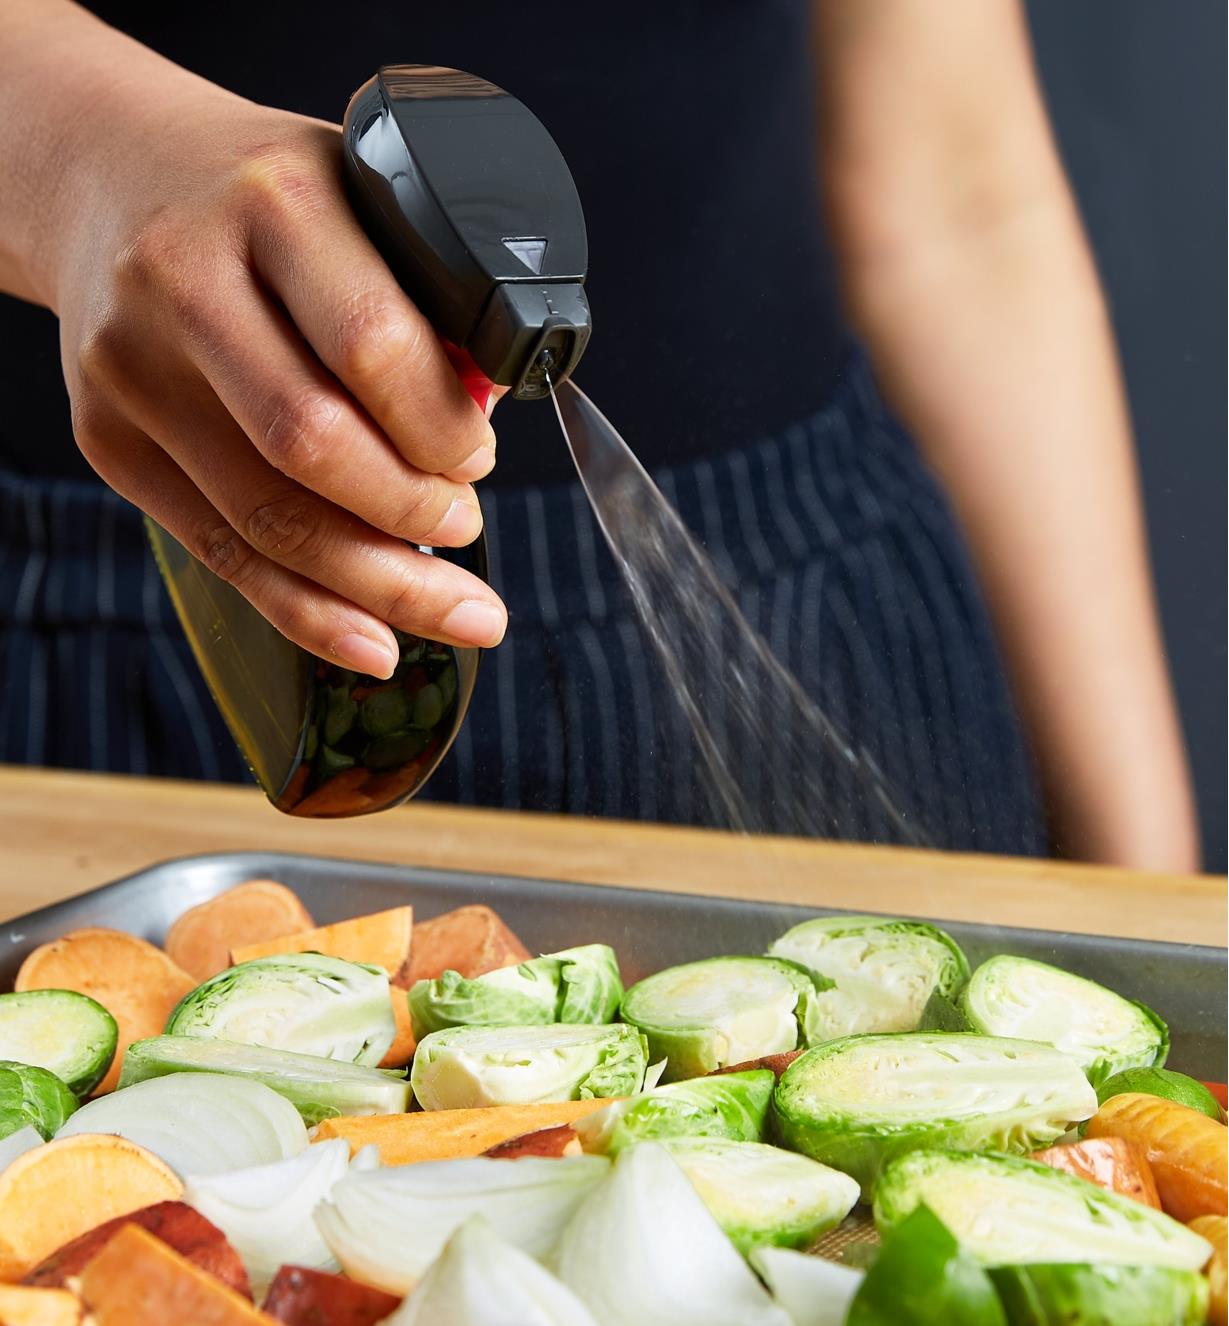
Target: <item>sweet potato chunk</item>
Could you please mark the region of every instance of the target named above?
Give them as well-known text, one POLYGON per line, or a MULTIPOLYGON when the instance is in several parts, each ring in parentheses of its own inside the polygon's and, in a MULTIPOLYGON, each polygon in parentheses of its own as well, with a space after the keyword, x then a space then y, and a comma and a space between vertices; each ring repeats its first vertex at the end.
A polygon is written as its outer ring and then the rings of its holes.
POLYGON ((414 928, 412 956, 409 975, 404 983, 408 986, 421 979, 436 979, 446 970, 454 970, 464 977, 472 978, 493 970, 526 961, 530 956, 529 951, 493 910, 483 905, 468 905, 418 923, 414 928))
POLYGON ((1204 1215, 1190 1221, 1190 1228, 1211 1242, 1215 1252, 1203 1271, 1209 1282, 1209 1302, 1208 1321, 1211 1326, 1229 1326, 1229 1219, 1223 1216, 1204 1215))
POLYGON ((1124 1093, 1107 1099, 1086 1126, 1086 1137, 1120 1137, 1137 1143, 1145 1153, 1153 1173, 1163 1209, 1178 1220, 1187 1221, 1202 1215, 1226 1215, 1229 1160, 1229 1131, 1226 1126, 1189 1107, 1169 1100, 1140 1093, 1124 1093))
POLYGON ((395 985, 390 985, 389 994, 396 1024, 396 1032, 394 1040, 379 1066, 383 1068, 398 1068, 411 1064, 417 1044, 409 1008, 406 989, 395 985))
POLYGON ((1032 1158, 1053 1168, 1059 1169, 1160 1210, 1161 1204, 1152 1170, 1142 1149, 1135 1143, 1119 1137, 1103 1137, 1070 1144, 1054 1146, 1032 1154, 1032 1158))
POLYGON ((388 974, 391 982, 404 984, 409 974, 413 912, 410 906, 402 906, 332 924, 233 946, 230 955, 233 964, 274 954, 310 951, 382 967, 388 974))
POLYGON ((415 1112, 406 1114, 378 1116, 346 1116, 325 1120, 316 1128, 316 1141, 342 1136, 349 1142, 352 1156, 365 1145, 376 1144, 383 1165, 399 1165, 431 1160, 479 1156, 500 1143, 560 1124, 568 1124, 611 1103, 607 1099, 415 1112))
POLYGON ((285 1326, 375 1326, 386 1319, 402 1301, 396 1296, 335 1274, 293 1266, 282 1266, 271 1284, 263 1306, 264 1313, 285 1326))
POLYGON ((193 1263, 248 1299, 252 1297, 247 1274, 240 1256, 227 1240, 223 1232, 192 1207, 180 1201, 165 1201, 114 1218, 90 1230, 58 1249, 26 1275, 23 1284, 48 1288, 63 1288, 70 1277, 75 1277, 124 1225, 131 1223, 141 1226, 193 1263))
POLYGON ((80 1326, 83 1305, 76 1295, 66 1290, 37 1288, 0 1284, 0 1326, 80 1326))
POLYGON ((711 1075, 716 1075, 764 1069, 771 1069, 779 1080, 786 1069, 804 1051, 794 1050, 770 1055, 717 1069, 711 1075))
POLYGON ((579 1136, 571 1124, 560 1124, 511 1138, 488 1149, 484 1154, 490 1158, 517 1159, 528 1156, 554 1158, 578 1154, 581 1150, 579 1136))
POLYGON ((162 1160, 129 1140, 112 1135, 78 1134, 49 1142, 20 1156, 0 1174, 0 1281, 17 1281, 54 1252, 93 1228, 118 1216, 182 1195, 182 1182, 162 1160))
POLYGON ((21 965, 14 986, 15 990, 70 989, 94 998, 110 1012, 118 1024, 118 1049, 110 1068, 93 1094, 98 1095, 115 1089, 127 1045, 133 1041, 161 1034, 172 1009, 198 982, 157 947, 133 935, 105 928, 82 928, 33 950, 21 965))
POLYGON ((308 929, 314 925, 313 919, 296 895, 286 885, 270 880, 252 880, 240 884, 209 900, 185 911, 171 926, 166 936, 165 949, 172 959, 200 983, 227 967, 232 949, 308 929))
POLYGON ((79 1291, 97 1326, 188 1326, 267 1326, 272 1320, 247 1300, 193 1264, 142 1227, 127 1222, 80 1273, 79 1291))

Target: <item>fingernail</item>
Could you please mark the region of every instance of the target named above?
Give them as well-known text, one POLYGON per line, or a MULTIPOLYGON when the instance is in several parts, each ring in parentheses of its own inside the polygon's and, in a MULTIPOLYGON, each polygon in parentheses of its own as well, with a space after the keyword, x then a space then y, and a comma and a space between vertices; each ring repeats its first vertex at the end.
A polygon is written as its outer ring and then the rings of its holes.
POLYGON ((495 463, 495 440, 492 432, 489 439, 477 448, 459 465, 448 472, 448 476, 458 482, 471 482, 484 477, 491 472, 495 463))
POLYGON ((388 646, 362 634, 354 633, 343 636, 333 646, 333 652, 340 661, 356 671, 385 680, 392 675, 398 661, 396 653, 388 646))
POLYGON ((481 647, 493 647, 501 641, 506 629, 506 615, 502 609, 486 601, 463 601, 450 611, 441 624, 441 631, 450 638, 481 647))
POLYGON ((433 545, 462 547, 469 544, 477 537, 482 527, 482 515, 477 503, 458 499, 453 501, 444 517, 424 540, 433 545))

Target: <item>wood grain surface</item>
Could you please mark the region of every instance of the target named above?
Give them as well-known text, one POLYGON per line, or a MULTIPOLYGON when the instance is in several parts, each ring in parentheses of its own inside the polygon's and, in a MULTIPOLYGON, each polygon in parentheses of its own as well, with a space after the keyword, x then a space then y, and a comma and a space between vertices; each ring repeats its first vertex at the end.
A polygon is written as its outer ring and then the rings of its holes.
POLYGON ((743 898, 1221 946, 1226 944, 1226 882, 1218 876, 1152 874, 1105 867, 776 838, 749 838, 701 830, 570 817, 417 804, 364 818, 314 823, 280 815, 255 789, 0 766, 0 920, 76 894, 164 859, 191 854, 244 850, 270 850, 743 898))

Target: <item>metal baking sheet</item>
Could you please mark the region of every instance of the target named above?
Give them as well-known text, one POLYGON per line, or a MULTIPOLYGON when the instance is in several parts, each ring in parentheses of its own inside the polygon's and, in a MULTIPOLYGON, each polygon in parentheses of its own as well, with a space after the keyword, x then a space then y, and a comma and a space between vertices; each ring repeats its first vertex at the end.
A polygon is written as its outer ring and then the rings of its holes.
MULTIPOLYGON (((532 950, 546 952, 586 942, 605 942, 615 948, 628 983, 665 966, 722 953, 757 953, 786 929, 807 917, 836 911, 622 888, 334 860, 277 853, 234 853, 175 859, 0 925, 0 989, 10 989, 23 957, 34 947, 77 927, 96 925, 123 929, 159 943, 180 912, 248 878, 277 878, 297 891, 318 922, 325 923, 409 902, 422 919, 465 903, 482 902, 496 909, 532 950)), ((1224 949, 940 921, 962 945, 974 965, 997 952, 1039 958, 1095 980, 1154 1007, 1169 1023, 1174 1041, 1169 1066, 1208 1080, 1226 1080, 1226 954, 1224 949)), ((925 897, 919 897, 918 916, 925 917, 925 897)))

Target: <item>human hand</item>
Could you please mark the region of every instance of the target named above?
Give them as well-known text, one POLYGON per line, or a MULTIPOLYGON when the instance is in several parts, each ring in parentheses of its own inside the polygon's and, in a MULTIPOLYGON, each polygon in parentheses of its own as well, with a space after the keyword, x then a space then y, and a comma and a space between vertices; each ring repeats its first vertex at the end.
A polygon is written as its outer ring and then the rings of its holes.
POLYGON ((506 612, 493 590, 462 569, 406 543, 459 548, 478 536, 482 518, 471 483, 491 471, 496 443, 490 423, 462 386, 436 334, 399 286, 353 216, 342 193, 338 128, 250 103, 194 80, 176 83, 90 145, 84 188, 59 222, 51 284, 61 324, 61 349, 78 445, 95 470, 240 592, 285 635, 321 657, 376 676, 390 675, 398 655, 391 627, 455 645, 494 646, 506 628, 506 612))

